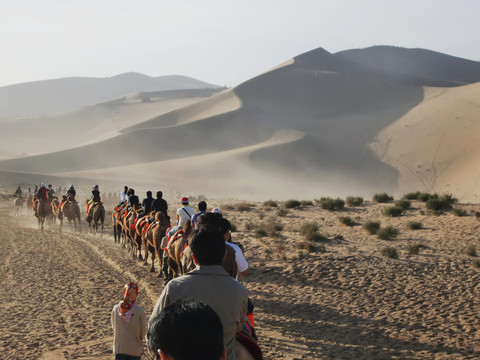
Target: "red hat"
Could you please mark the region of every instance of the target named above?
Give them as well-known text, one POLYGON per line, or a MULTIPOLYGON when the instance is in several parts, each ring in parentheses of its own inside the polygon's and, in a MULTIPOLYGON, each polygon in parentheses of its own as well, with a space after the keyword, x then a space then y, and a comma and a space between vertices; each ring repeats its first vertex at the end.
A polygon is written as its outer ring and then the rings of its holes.
POLYGON ((182 197, 181 199, 181 203, 188 203, 189 202, 189 198, 187 197, 182 197))

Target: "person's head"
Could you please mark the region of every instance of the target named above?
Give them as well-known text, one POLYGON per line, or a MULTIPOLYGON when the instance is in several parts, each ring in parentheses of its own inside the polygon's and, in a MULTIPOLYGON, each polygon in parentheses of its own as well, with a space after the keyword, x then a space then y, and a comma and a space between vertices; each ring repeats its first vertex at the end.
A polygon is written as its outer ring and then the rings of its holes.
POLYGON ((198 208, 200 212, 205 212, 207 208, 207 205, 205 201, 200 201, 198 204, 198 208))
POLYGON ((74 189, 74 185, 72 184, 70 185, 70 189, 74 190, 72 189, 74 189))
POLYGON ((46 184, 42 183, 41 186, 41 188, 46 188, 46 184))
POLYGON ((138 285, 134 282, 130 282, 125 285, 123 291, 123 300, 120 305, 121 311, 121 313, 126 313, 134 305, 138 295, 139 290, 138 285))
POLYGON ((124 193, 126 194, 128 191, 128 186, 124 186, 124 193))
POLYGON ((200 215, 199 215, 197 219, 197 224, 196 226, 199 230, 200 228, 209 227, 218 230, 219 228, 219 218, 216 214, 210 213, 205 213, 200 215))
POLYGON ((208 305, 197 300, 187 299, 181 299, 165 307, 151 323, 147 332, 147 341, 150 352, 154 355, 156 359, 189 360, 193 359, 202 360, 215 360, 225 359, 225 350, 223 342, 223 328, 221 320, 215 311, 208 305))
POLYGON ((148 198, 152 197, 152 192, 151 191, 147 191, 146 193, 147 197, 150 197, 148 198))
POLYGON ((51 189, 52 187, 51 183, 50 185, 49 183, 48 188, 51 189))
POLYGON ((221 208, 216 207, 212 209, 211 212, 211 213, 215 214, 218 218, 222 218, 222 213, 220 209, 221 208))
POLYGON ((195 263, 202 265, 221 265, 225 255, 226 247, 225 240, 218 230, 208 226, 196 230, 192 235, 190 241, 190 245, 193 255, 195 263))
POLYGON ((230 222, 226 219, 225 218, 221 218, 220 220, 219 218, 219 226, 220 232, 226 241, 229 241, 230 239, 230 234, 231 226, 230 222))
POLYGON ((161 199, 163 196, 163 192, 161 191, 157 191, 157 195, 156 193, 157 198, 161 199))
POLYGON ((133 188, 129 188, 131 189, 128 189, 127 195, 129 195, 130 196, 135 194, 135 190, 133 188))
POLYGON ((186 197, 182 197, 181 200, 182 205, 188 205, 189 203, 189 198, 185 196, 186 197))
POLYGON ((93 188, 93 190, 99 190, 99 186, 97 185, 96 184, 93 188))

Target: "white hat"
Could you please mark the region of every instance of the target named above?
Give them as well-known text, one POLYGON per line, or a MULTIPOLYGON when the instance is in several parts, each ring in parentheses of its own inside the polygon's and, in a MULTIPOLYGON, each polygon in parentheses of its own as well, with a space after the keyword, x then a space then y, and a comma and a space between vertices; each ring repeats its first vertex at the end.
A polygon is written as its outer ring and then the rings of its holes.
POLYGON ((210 211, 213 213, 215 213, 222 214, 221 210, 217 207, 214 208, 210 211))

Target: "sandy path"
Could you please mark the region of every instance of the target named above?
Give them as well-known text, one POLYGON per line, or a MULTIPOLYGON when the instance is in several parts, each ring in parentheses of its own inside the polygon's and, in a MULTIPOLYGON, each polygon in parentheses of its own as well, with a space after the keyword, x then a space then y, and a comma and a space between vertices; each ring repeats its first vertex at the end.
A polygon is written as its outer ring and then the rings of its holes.
MULTIPOLYGON (((480 358, 480 271, 472 267, 470 258, 465 253, 465 247, 474 244, 480 251, 479 224, 473 215, 457 217, 449 213, 439 216, 422 215, 421 204, 416 203, 414 208, 399 218, 386 218, 381 215, 383 204, 366 204, 357 208, 347 208, 341 212, 331 212, 310 206, 290 211, 287 216, 275 219, 285 225, 278 238, 254 238, 252 230, 246 230, 246 223, 264 216, 266 220, 274 217, 274 211, 256 203, 247 211, 225 210, 225 214, 237 227, 234 237, 245 245, 251 272, 244 282, 256 307, 255 317, 260 343, 266 359, 473 359, 480 358), (303 241, 297 230, 304 221, 316 221, 329 239, 323 243, 327 252, 316 251, 298 260, 296 244, 303 241), (400 235, 393 241, 380 240, 362 230, 360 224, 370 219, 376 219, 400 229, 400 235), (390 259, 379 255, 379 249, 387 244, 399 249, 399 259, 390 259), (419 255, 409 255, 404 248, 413 241, 426 246, 419 255), (349 228, 338 223, 339 214, 352 216, 358 224, 349 228), (405 222, 419 219, 425 228, 416 232, 405 229, 405 222)), ((140 303, 149 315, 162 288, 163 279, 157 279, 142 263, 132 260, 107 232, 102 239, 83 233, 59 232, 51 227, 42 232, 36 229, 32 214, 8 218, 0 208, 0 263, 2 273, 0 299, 0 350, 6 359, 111 359, 112 332, 109 319, 111 308, 120 299, 123 284, 131 280, 139 282, 141 289, 140 303)))

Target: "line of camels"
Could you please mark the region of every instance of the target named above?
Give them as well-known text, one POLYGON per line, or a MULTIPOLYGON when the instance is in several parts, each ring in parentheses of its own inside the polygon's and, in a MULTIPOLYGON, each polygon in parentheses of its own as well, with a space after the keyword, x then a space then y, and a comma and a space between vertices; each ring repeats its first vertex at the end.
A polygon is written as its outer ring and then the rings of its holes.
MULTIPOLYGON (((126 209, 126 203, 120 206, 116 206, 112 214, 114 242, 119 244, 129 252, 133 259, 138 259, 147 265, 149 254, 151 255, 151 264, 148 272, 155 272, 155 260, 158 259, 159 270, 156 276, 165 278, 165 283, 172 279, 188 272, 196 266, 192 263, 185 262, 182 256, 188 243, 188 239, 192 231, 191 221, 186 221, 183 227, 173 235, 168 243, 166 235, 171 225, 169 220, 163 212, 145 214, 141 206, 126 209), (154 222, 148 221, 154 215, 154 222), (142 257, 142 246, 144 253, 142 257)), ((80 208, 76 200, 69 199, 61 204, 56 196, 51 197, 48 201, 40 199, 33 200, 33 195, 30 199, 18 197, 14 200, 15 214, 19 213, 24 203, 27 203, 27 208, 34 211, 35 216, 38 220, 38 227, 43 230, 45 219, 59 220, 61 231, 64 217, 68 220, 71 230, 81 231, 80 208)), ((239 359, 252 360, 262 360, 261 351, 256 342, 257 338, 248 337, 244 335, 239 338, 240 332, 237 336, 237 347, 239 359)), ((100 230, 100 237, 104 233, 105 209, 102 201, 90 205, 90 211, 86 219, 89 225, 89 231, 95 235, 100 230)))

